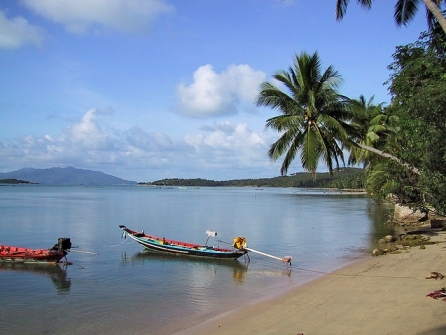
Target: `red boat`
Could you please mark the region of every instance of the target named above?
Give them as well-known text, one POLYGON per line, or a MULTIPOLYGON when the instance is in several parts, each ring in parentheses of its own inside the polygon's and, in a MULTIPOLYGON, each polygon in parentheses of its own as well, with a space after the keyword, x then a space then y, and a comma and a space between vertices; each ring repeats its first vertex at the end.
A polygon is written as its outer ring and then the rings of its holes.
POLYGON ((70 238, 59 238, 58 243, 54 245, 51 249, 33 249, 22 247, 9 246, 5 245, 0 245, 0 262, 9 262, 32 263, 59 263, 60 260, 66 256, 71 248, 71 243, 70 238))

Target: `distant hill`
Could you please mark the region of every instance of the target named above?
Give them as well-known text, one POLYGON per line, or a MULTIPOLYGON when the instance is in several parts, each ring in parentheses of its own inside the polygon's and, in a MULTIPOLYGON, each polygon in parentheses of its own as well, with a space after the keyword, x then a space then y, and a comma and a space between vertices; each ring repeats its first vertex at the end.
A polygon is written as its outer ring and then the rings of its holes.
POLYGON ((5 173, 0 173, 0 179, 16 179, 44 185, 90 185, 94 186, 105 185, 136 185, 136 182, 126 180, 103 173, 102 172, 75 168, 71 167, 64 168, 54 167, 55 168, 43 169, 27 168, 5 173))

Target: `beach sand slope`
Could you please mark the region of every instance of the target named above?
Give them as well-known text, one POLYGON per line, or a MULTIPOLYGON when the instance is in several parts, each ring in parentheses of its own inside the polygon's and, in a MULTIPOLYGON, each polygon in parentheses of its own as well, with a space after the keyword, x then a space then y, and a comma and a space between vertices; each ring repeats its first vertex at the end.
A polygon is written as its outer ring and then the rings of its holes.
MULTIPOLYGON (((440 272, 446 275, 446 255, 445 232, 441 232, 431 239, 440 243, 426 246, 424 250, 416 246, 400 253, 367 258, 288 291, 283 295, 242 308, 236 309, 176 334, 181 335, 219 334, 224 335, 241 334, 246 335, 253 334, 307 335, 342 334, 405 335, 410 334, 425 335, 446 334, 446 301, 429 297, 426 295, 446 286, 446 278, 442 280, 424 279, 433 271, 440 272)), ((297 275, 304 270, 293 270, 293 274, 297 275)))

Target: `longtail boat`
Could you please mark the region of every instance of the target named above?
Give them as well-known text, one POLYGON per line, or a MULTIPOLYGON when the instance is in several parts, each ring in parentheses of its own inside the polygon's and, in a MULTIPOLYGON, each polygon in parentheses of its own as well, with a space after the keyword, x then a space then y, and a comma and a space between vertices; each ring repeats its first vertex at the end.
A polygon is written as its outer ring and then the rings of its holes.
MULTIPOLYGON (((164 253, 185 255, 192 256, 213 258, 220 259, 237 259, 247 253, 247 251, 243 249, 233 248, 234 249, 221 248, 207 245, 207 240, 205 245, 196 244, 178 241, 145 234, 144 231, 140 232, 132 230, 123 225, 118 226, 124 231, 123 236, 124 237, 128 236, 147 249, 153 251, 164 253)), ((212 236, 216 236, 216 232, 207 230, 208 238, 212 236)))
POLYGON ((59 263, 60 260, 65 257, 71 248, 71 243, 70 238, 59 238, 57 243, 52 248, 48 249, 34 249, 22 247, 18 247, 6 245, 0 245, 0 262, 10 262, 33 263, 50 263, 52 264, 59 263))
POLYGON ((233 249, 220 248, 206 245, 210 237, 214 237, 218 234, 210 229, 205 232, 208 236, 205 245, 195 244, 166 239, 151 235, 145 234, 143 230, 140 232, 129 229, 124 225, 119 226, 123 231, 122 237, 126 237, 128 236, 148 250, 164 253, 185 255, 221 259, 237 259, 243 255, 246 255, 249 261, 248 251, 278 260, 282 261, 284 264, 291 265, 293 258, 292 256, 278 257, 259 251, 247 247, 247 243, 246 238, 242 236, 234 237, 232 244, 218 240, 218 241, 232 246, 233 249))

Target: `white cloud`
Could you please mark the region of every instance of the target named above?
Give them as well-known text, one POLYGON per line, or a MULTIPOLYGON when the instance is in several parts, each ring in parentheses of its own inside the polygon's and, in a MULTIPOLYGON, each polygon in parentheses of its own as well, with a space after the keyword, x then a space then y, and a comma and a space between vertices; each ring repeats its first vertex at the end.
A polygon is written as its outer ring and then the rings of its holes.
POLYGON ((46 168, 56 166, 72 166, 97 170, 130 180, 147 181, 170 177, 187 178, 201 178, 219 180, 276 176, 279 171, 278 163, 272 163, 267 156, 268 147, 273 141, 266 132, 255 132, 245 124, 236 124, 225 122, 203 126, 200 131, 188 134, 182 138, 174 138, 162 132, 147 132, 138 126, 122 131, 112 130, 108 133, 102 130, 98 118, 107 115, 92 108, 84 114, 81 119, 65 129, 60 137, 49 135, 24 137, 11 142, 0 141, 0 159, 3 171, 10 171, 24 167, 46 168))
POLYGON ((218 75, 210 64, 199 67, 194 73, 193 78, 193 83, 188 86, 182 83, 177 87, 178 101, 178 110, 181 114, 193 117, 205 117, 234 114, 238 113, 245 103, 253 104, 258 91, 259 85, 266 79, 266 74, 260 71, 255 71, 248 65, 231 65, 224 71, 218 75))
POLYGON ((0 48, 9 49, 16 49, 29 44, 33 45, 40 46, 44 39, 44 34, 42 29, 36 26, 31 25, 26 19, 20 16, 9 19, 6 16, 4 12, 0 11, 0 48))
POLYGON ((139 32, 145 30, 149 24, 161 14, 169 13, 173 11, 174 7, 161 0, 78 0, 74 1, 58 0, 23 0, 23 3, 40 15, 53 21, 64 25, 67 31, 74 33, 83 33, 92 28, 103 27, 125 32, 139 32))
POLYGON ((68 128, 65 132, 63 140, 67 142, 71 142, 78 147, 84 148, 87 150, 113 150, 114 148, 113 142, 109 135, 102 132, 101 128, 96 120, 98 111, 95 109, 91 109, 82 117, 81 121, 68 128))
POLYGON ((205 127, 206 133, 193 134, 189 134, 183 139, 189 144, 194 146, 196 151, 201 154, 197 158, 202 161, 203 167, 208 167, 216 164, 226 168, 238 169, 244 167, 249 168, 265 166, 268 162, 267 153, 268 147, 271 140, 265 133, 257 133, 248 128, 247 124, 233 124, 228 122, 213 125, 205 127))

